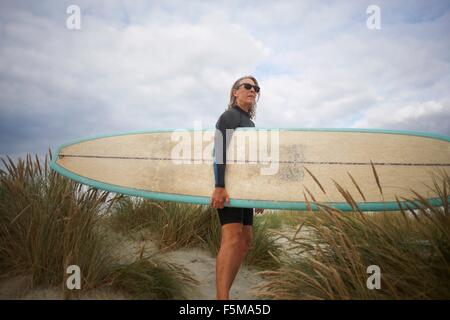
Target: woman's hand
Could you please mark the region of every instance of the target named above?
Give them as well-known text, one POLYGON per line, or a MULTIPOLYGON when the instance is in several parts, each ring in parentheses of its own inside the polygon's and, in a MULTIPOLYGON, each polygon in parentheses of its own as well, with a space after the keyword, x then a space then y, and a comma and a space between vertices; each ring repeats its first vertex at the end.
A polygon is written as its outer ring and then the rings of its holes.
POLYGON ((212 193, 211 201, 210 205, 214 208, 221 208, 221 210, 224 206, 224 202, 227 202, 225 203, 229 204, 229 197, 227 192, 225 188, 217 187, 214 190, 213 195, 212 193))
POLYGON ((264 209, 259 208, 255 208, 255 213, 258 214, 262 214, 264 211, 264 209))

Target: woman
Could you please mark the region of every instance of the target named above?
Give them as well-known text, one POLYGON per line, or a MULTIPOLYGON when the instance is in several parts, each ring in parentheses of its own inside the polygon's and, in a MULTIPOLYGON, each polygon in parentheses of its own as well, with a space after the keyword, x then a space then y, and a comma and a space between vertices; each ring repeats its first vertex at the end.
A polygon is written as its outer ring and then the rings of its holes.
MULTIPOLYGON (((216 279, 217 299, 221 300, 225 299, 229 299, 229 291, 243 260, 251 245, 252 238, 253 208, 246 208, 224 207, 225 202, 229 204, 229 197, 225 187, 225 176, 227 140, 226 137, 227 129, 235 129, 239 127, 254 127, 253 119, 255 115, 257 98, 260 91, 257 80, 252 76, 246 76, 237 80, 233 85, 230 92, 230 101, 227 109, 219 118, 216 124, 214 172, 215 176, 215 188, 212 195, 211 201, 211 205, 217 209, 221 225, 221 245, 217 256, 216 265, 216 279)), ((263 209, 255 209, 256 213, 261 213, 263 209)))

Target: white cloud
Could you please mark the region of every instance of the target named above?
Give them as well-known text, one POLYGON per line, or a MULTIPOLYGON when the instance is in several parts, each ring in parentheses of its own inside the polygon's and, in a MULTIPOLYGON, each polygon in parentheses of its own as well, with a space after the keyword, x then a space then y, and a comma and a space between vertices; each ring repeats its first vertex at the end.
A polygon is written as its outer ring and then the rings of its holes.
POLYGON ((435 101, 425 101, 407 105, 402 105, 398 103, 388 103, 377 105, 377 107, 370 109, 366 112, 365 117, 354 124, 354 128, 382 128, 400 130, 406 130, 441 133, 446 133, 450 132, 450 101, 439 102, 435 101))
MULTIPOLYGON (((82 31, 70 31, 54 22, 29 14, 20 13, 16 20, 8 23, 5 28, 6 40, 11 42, 11 46, 0 47, 1 64, 0 69, 2 77, 14 80, 2 82, 3 99, 14 99, 10 103, 3 105, 4 111, 32 114, 51 114, 55 108, 55 103, 59 103, 59 111, 75 112, 71 108, 75 107, 87 112, 84 107, 73 105, 78 98, 92 99, 94 105, 101 104, 109 117, 108 127, 152 127, 148 122, 153 112, 161 116, 156 122, 164 123, 164 114, 179 112, 183 106, 198 107, 205 112, 219 95, 226 97, 227 87, 234 79, 236 74, 253 69, 260 59, 267 54, 267 49, 243 28, 237 25, 221 24, 206 20, 198 24, 181 23, 167 26, 148 24, 122 27, 90 16, 84 18, 82 31), (20 87, 21 95, 11 96, 20 87), (67 103, 68 97, 72 103, 67 103)), ((224 103, 212 106, 216 116, 224 103)), ((185 118, 178 113, 178 120, 185 118)))

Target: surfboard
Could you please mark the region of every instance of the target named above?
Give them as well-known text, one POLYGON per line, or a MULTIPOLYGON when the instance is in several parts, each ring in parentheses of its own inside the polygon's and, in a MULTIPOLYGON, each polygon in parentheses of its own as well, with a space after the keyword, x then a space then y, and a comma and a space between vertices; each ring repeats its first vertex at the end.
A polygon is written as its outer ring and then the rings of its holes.
MULTIPOLYGON (((362 129, 308 129, 238 128, 231 136, 228 149, 225 182, 230 198, 230 206, 254 208, 305 210, 310 207, 317 209, 315 202, 345 211, 353 210, 336 184, 350 193, 360 209, 365 211, 398 210, 400 206, 413 205, 406 200, 415 198, 412 190, 423 196, 433 205, 438 206, 443 204, 432 191, 433 182, 444 174, 450 175, 450 137, 431 133, 362 129)), ((208 205, 214 188, 213 153, 215 129, 188 129, 178 130, 166 129, 141 132, 133 132, 87 138, 60 146, 51 162, 51 168, 61 174, 82 184, 116 193, 153 199, 208 205)))

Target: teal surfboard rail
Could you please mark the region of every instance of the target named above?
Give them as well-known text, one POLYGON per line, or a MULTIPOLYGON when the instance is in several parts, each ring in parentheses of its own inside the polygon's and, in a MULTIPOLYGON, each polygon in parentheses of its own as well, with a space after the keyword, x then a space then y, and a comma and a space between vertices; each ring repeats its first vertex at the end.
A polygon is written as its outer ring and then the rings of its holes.
MULTIPOLYGON (((62 145, 57 148, 57 151, 50 164, 51 169, 70 179, 93 188, 130 196, 142 197, 147 199, 206 205, 210 205, 210 197, 185 195, 178 194, 154 192, 143 190, 123 187, 116 185, 103 183, 89 178, 78 175, 58 165, 56 161, 60 153, 61 149, 74 144, 104 138, 129 135, 181 131, 213 131, 216 129, 200 129, 182 128, 180 129, 157 129, 141 131, 125 132, 120 133, 94 136, 73 141, 62 145)), ((440 134, 411 131, 388 130, 382 129, 337 128, 239 128, 236 130, 268 130, 291 131, 334 132, 349 132, 372 133, 397 134, 430 138, 450 142, 450 137, 440 134)), ((281 210, 308 210, 308 206, 307 202, 247 200, 234 199, 230 198, 230 203, 226 206, 249 208, 261 208, 281 210)), ((409 208, 416 209, 422 206, 419 201, 413 199, 396 202, 360 202, 356 203, 358 207, 361 211, 396 211, 409 208)), ((311 201, 310 206, 312 210, 318 210, 321 205, 335 208, 342 211, 352 211, 354 210, 350 204, 342 202, 321 202, 316 204, 311 201)), ((443 205, 441 198, 431 198, 426 201, 432 206, 438 207, 443 205)), ((450 195, 446 201, 450 202, 450 195)))

